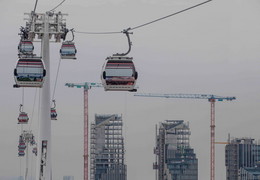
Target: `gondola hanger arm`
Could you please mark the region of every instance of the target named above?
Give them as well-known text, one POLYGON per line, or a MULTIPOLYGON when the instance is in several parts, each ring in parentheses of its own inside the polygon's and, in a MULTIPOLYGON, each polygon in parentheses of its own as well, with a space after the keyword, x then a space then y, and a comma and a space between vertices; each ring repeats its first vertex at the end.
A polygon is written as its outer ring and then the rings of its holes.
POLYGON ((19 111, 22 112, 22 109, 23 105, 21 103, 20 106, 19 111))
POLYGON ((113 54, 113 56, 125 56, 130 53, 132 44, 132 42, 131 42, 129 34, 133 34, 133 32, 130 32, 128 31, 132 29, 130 28, 126 29, 125 29, 121 32, 123 33, 127 36, 128 44, 129 47, 127 52, 125 53, 121 53, 113 54))

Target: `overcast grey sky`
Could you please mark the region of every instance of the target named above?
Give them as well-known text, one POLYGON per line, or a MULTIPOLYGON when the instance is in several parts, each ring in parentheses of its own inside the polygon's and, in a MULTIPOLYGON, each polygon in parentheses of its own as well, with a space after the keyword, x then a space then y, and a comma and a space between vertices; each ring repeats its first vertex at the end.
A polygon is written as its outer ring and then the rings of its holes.
MULTIPOLYGON (((139 75, 138 83, 139 92, 164 93, 201 93, 225 96, 236 96, 238 100, 231 102, 216 102, 216 141, 226 141, 229 133, 234 137, 249 137, 260 139, 259 129, 260 83, 260 50, 260 25, 258 20, 260 16, 260 0, 213 0, 212 2, 192 10, 136 30, 131 37, 133 45, 129 56, 133 56, 139 75)), ((126 141, 126 160, 129 180, 150 180, 155 179, 152 164, 155 158, 153 154, 153 148, 155 144, 155 125, 166 119, 182 120, 190 122, 191 136, 191 146, 195 149, 199 162, 199 180, 209 180, 210 124, 210 104, 205 100, 148 98, 134 97, 132 93, 124 92, 104 92, 103 88, 94 88, 89 91, 89 102, 90 120, 93 121, 95 113, 108 114, 118 113, 123 115, 124 127, 124 134, 126 141)), ((75 34, 75 42, 78 50, 77 61, 64 60, 61 64, 55 98, 57 103, 58 121, 52 122, 52 149, 53 179, 62 179, 62 175, 74 175, 76 179, 83 179, 83 89, 71 89, 64 86, 65 82, 100 82, 101 68, 106 57, 118 52, 124 52, 128 49, 125 35, 120 34, 108 35, 93 35, 75 34)), ((2 62, 0 74, 0 102, 1 106, 0 147, 0 176, 14 176, 23 175, 24 163, 24 158, 17 158, 18 137, 22 128, 17 123, 17 118, 22 97, 22 89, 13 89, 14 80, 13 72, 17 59, 17 47, 19 40, 18 32, 20 27, 25 25, 23 13, 33 11, 35 0, 0 0, 1 43, 0 48, 2 62)), ((202 1, 196 0, 68 0, 56 10, 67 14, 67 28, 73 28, 77 31, 97 32, 102 31, 120 31, 126 28, 136 26, 186 8, 202 1)), ((38 99, 39 89, 26 88, 24 110, 29 113, 32 131, 37 135, 38 119, 38 99), (35 93, 37 97, 33 114, 33 108, 35 93)), ((224 145, 216 145, 216 179, 220 180, 225 179, 224 150, 224 145)), ((53 87, 59 59, 59 49, 61 44, 51 43, 51 71, 53 87)), ((39 0, 36 12, 45 12, 56 6, 61 0, 39 0)), ((39 56, 40 43, 35 41, 35 51, 39 56)), ((29 160, 34 163, 35 158, 29 160)))

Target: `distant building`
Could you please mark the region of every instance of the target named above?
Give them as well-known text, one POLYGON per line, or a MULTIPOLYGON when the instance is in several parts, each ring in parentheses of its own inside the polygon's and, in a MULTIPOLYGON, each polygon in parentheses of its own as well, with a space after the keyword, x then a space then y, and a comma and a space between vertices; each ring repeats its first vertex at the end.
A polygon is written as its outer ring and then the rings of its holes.
POLYGON ((23 176, 19 176, 18 179, 20 180, 24 180, 24 177, 23 176))
POLYGON ((0 180, 24 180, 24 177, 22 176, 0 176, 0 180))
POLYGON ((245 168, 240 168, 240 171, 239 180, 260 180, 260 167, 243 167, 245 168))
POLYGON ((260 180, 260 176, 259 175, 260 173, 258 165, 260 158, 260 146, 255 143, 254 139, 248 138, 236 138, 232 140, 229 140, 229 141, 225 148, 225 155, 226 175, 226 179, 229 180, 260 180), (251 178, 254 177, 253 179, 251 178))
POLYGON ((111 115, 95 115, 95 122, 91 124, 91 165, 90 180, 127 180, 127 171, 124 157, 125 153, 124 144, 124 139, 122 135, 122 128, 123 124, 122 121, 122 117, 116 114, 111 115))
POLYGON ((74 176, 63 176, 63 180, 74 180, 74 176))
POLYGON ((154 152, 156 155, 156 161, 153 166, 156 171, 156 175, 159 180, 198 180, 198 160, 194 151, 190 146, 189 138, 190 134, 190 130, 188 124, 181 120, 167 120, 160 124, 158 129, 156 128, 156 146, 154 152))

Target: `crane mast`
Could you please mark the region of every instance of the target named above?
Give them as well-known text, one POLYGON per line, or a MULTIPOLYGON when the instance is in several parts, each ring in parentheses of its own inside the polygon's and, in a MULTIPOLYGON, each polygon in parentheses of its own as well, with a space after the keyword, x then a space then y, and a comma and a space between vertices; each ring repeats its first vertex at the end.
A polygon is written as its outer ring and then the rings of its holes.
POLYGON ((236 99, 236 97, 226 97, 209 94, 166 94, 146 93, 137 93, 133 95, 135 96, 150 97, 173 98, 179 98, 198 99, 207 99, 210 103, 210 180, 215 180, 215 102, 218 101, 225 101, 223 100, 231 101, 236 99))
POLYGON ((83 154, 84 160, 84 180, 88 180, 89 175, 88 171, 89 167, 88 159, 89 155, 88 150, 89 149, 88 146, 89 144, 88 139, 89 131, 88 133, 89 128, 88 111, 88 90, 92 87, 103 87, 101 83, 94 83, 86 82, 84 83, 79 83, 81 84, 73 83, 67 83, 64 85, 70 87, 83 88, 84 90, 84 156, 83 154))

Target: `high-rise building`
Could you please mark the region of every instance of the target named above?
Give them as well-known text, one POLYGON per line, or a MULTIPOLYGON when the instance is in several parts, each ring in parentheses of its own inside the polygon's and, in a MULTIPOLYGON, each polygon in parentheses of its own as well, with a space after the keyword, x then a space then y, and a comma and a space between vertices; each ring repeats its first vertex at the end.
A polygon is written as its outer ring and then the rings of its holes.
POLYGON ((240 168, 240 173, 239 180, 260 180, 260 168, 259 166, 257 167, 250 167, 240 168))
POLYGON ((123 125, 122 120, 122 116, 115 114, 110 115, 95 115, 95 122, 91 124, 91 162, 90 168, 91 166, 90 179, 93 180, 127 180, 126 166, 124 160, 125 149, 124 148, 124 139, 122 133, 122 127, 123 125))
MULTIPOLYGON (((229 180, 257 180, 255 179, 254 179, 249 178, 256 175, 254 174, 260 174, 259 168, 258 167, 257 169, 260 158, 260 146, 255 143, 254 139, 248 138, 236 138, 229 141, 225 148, 225 155, 226 175, 226 179, 229 180)), ((260 179, 259 177, 258 175, 258 179, 260 179)))
POLYGON ((159 130, 156 125, 156 146, 154 152, 156 155, 156 161, 153 166, 156 171, 156 175, 159 180, 198 180, 198 160, 194 151, 190 146, 190 142, 189 138, 191 133, 190 132, 189 125, 182 120, 167 120, 159 124, 159 130))

